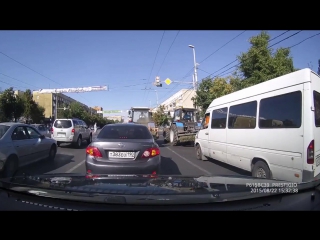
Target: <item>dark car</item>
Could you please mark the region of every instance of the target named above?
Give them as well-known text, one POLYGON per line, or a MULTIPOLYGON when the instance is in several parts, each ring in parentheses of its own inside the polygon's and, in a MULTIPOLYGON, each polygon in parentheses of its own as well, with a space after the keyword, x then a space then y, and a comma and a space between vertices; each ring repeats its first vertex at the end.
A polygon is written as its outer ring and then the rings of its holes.
POLYGON ((86 148, 86 169, 87 173, 96 174, 159 174, 160 170, 161 159, 159 147, 147 127, 139 124, 109 124, 104 127, 90 145, 86 148))

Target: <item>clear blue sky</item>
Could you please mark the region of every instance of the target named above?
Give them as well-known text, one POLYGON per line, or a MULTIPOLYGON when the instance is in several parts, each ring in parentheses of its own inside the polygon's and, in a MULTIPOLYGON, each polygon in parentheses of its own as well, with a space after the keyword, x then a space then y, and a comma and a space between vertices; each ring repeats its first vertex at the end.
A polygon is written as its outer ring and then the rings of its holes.
MULTIPOLYGON (((220 71, 216 71, 235 60, 237 55, 248 50, 250 46, 248 41, 251 36, 257 35, 261 31, 246 31, 225 46, 221 47, 243 31, 209 31, 164 31, 122 31, 0 31, 0 86, 3 90, 11 86, 21 90, 29 89, 75 87, 105 85, 109 86, 109 91, 75 94, 68 94, 69 96, 90 106, 101 106, 106 110, 125 110, 133 106, 149 106, 151 101, 152 107, 156 105, 156 89, 158 94, 160 103, 182 88, 190 88, 192 85, 174 83, 168 86, 164 84, 162 88, 157 88, 151 84, 157 75, 163 80, 169 78, 174 81, 181 81, 192 82, 193 57, 192 50, 188 45, 195 45, 196 57, 199 64, 198 77, 199 81, 211 73, 217 75, 236 64, 234 63, 220 71)), ((317 71, 320 54, 320 34, 291 49, 295 68, 304 68, 309 67, 317 71)), ((315 34, 320 31, 304 31, 274 46, 274 48, 291 46, 315 34)), ((298 31, 290 31, 270 43, 273 44, 293 34, 298 31)), ((285 31, 269 31, 272 38, 285 31)))

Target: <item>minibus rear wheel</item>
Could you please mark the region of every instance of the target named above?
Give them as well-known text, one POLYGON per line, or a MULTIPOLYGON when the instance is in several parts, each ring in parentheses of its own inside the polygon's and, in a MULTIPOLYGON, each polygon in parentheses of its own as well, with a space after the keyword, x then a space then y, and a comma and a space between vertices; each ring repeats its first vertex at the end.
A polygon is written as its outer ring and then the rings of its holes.
POLYGON ((271 177, 271 173, 269 168, 267 164, 263 161, 257 161, 254 165, 252 171, 252 175, 253 177, 262 178, 270 179, 271 177))

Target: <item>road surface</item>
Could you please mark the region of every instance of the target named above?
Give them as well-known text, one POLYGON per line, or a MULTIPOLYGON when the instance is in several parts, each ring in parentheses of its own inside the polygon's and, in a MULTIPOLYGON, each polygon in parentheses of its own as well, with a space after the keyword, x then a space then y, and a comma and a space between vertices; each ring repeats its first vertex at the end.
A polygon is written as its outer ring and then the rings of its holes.
MULTIPOLYGON (((216 161, 200 161, 196 159, 196 155, 194 147, 192 145, 186 146, 170 146, 170 144, 164 144, 162 138, 158 141, 162 158, 161 174, 168 175, 206 175, 210 174, 229 175, 250 175, 250 173, 244 171, 216 161)), ((58 149, 55 161, 52 164, 44 161, 33 164, 20 169, 18 175, 23 172, 30 175, 49 173, 85 173, 85 149, 87 145, 84 141, 82 149, 77 149, 67 144, 62 144, 58 149)))

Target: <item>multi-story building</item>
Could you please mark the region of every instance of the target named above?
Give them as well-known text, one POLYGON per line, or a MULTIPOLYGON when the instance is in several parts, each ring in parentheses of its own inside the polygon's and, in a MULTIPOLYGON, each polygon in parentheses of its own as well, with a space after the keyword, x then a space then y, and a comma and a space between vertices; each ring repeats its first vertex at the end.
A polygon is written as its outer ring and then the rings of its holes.
MULTIPOLYGON (((195 90, 191 89, 181 89, 181 90, 174 94, 166 100, 160 104, 160 105, 164 106, 164 111, 167 112, 171 111, 170 112, 174 111, 174 107, 195 108, 194 103, 192 99, 196 94, 195 90)), ((158 109, 159 108, 156 108, 152 109, 152 112, 156 112, 158 109)))
POLYGON ((56 117, 55 114, 56 104, 57 102, 58 117, 59 115, 59 111, 63 111, 64 107, 68 108, 69 105, 73 102, 77 102, 82 105, 83 108, 90 114, 96 114, 97 112, 95 109, 91 108, 84 104, 80 102, 76 101, 76 100, 61 93, 55 94, 57 93, 45 93, 33 92, 33 99, 34 101, 45 109, 44 116, 45 114, 46 121, 50 121, 56 117))
POLYGON ((106 119, 116 121, 122 123, 124 119, 123 120, 123 116, 108 116, 104 118, 106 119))
POLYGON ((93 107, 94 110, 96 110, 98 115, 102 117, 103 117, 103 108, 98 106, 93 107))

